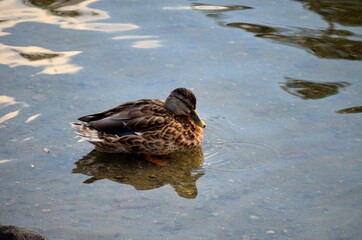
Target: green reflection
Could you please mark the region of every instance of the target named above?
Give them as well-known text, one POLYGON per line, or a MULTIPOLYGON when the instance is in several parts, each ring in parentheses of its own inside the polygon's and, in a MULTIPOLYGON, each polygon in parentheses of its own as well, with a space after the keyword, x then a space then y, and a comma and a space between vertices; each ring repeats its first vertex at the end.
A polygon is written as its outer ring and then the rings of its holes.
POLYGON ((30 54, 30 53, 19 52, 19 55, 31 61, 36 61, 45 59, 49 59, 54 58, 62 55, 59 54, 51 53, 34 53, 30 54))
POLYGON ((31 6, 35 6, 40 8, 49 9, 57 8, 65 6, 74 5, 84 1, 86 0, 23 0, 24 4, 30 5, 31 6))
POLYGON ((348 26, 362 26, 362 20, 361 16, 362 10, 362 0, 317 0, 319 1, 313 0, 296 0, 302 3, 307 9, 312 11, 320 15, 328 22, 332 22, 337 23, 348 26))
POLYGON ((205 174, 202 170, 203 160, 203 153, 201 147, 184 152, 175 153, 161 159, 170 165, 165 167, 160 167, 146 161, 142 155, 122 154, 113 154, 101 153, 94 150, 75 163, 77 167, 71 172, 76 173, 81 173, 92 177, 83 182, 88 184, 101 179, 108 179, 120 183, 132 185, 136 190, 149 190, 161 187, 165 185, 170 184, 180 197, 191 199, 196 198, 198 193, 196 185, 196 181, 205 174))
POLYGON ((226 26, 230 27, 239 28, 254 33, 256 37, 274 40, 274 41, 285 44, 305 49, 310 52, 319 57, 324 58, 339 59, 358 60, 362 60, 362 42, 345 38, 344 36, 354 36, 352 32, 345 30, 336 30, 332 29, 322 30, 316 30, 304 28, 293 28, 289 29, 283 28, 278 28, 241 22, 236 22, 234 23, 227 23, 226 26))
POLYGON ((43 48, 39 47, 32 46, 24 47, 12 46, 4 45, 0 43, 0 55, 2 55, 1 64, 5 64, 10 67, 25 66, 39 67, 44 68, 37 74, 69 74, 78 72, 83 68, 79 66, 70 63, 72 57, 77 55, 81 53, 80 51, 68 51, 58 52, 43 48))
POLYGON ((343 114, 347 114, 362 113, 362 106, 354 106, 356 107, 347 108, 336 111, 336 113, 343 114))
POLYGON ((50 11, 53 15, 65 17, 76 17, 80 16, 84 14, 85 13, 77 10, 60 10, 60 8, 68 6, 75 5, 88 0, 23 0, 24 4, 31 6, 37 7, 42 9, 46 9, 50 11))
POLYGON ((306 100, 313 99, 313 100, 325 98, 334 95, 338 93, 340 89, 349 86, 350 84, 346 82, 331 82, 327 83, 321 82, 317 82, 287 78, 287 82, 283 83, 282 84, 281 88, 287 92, 302 99, 306 100))
POLYGON ((105 32, 120 32, 133 30, 139 28, 139 26, 131 23, 119 23, 97 22, 111 18, 106 11, 88 6, 100 0, 72 0, 74 1, 58 0, 49 1, 39 0, 38 1, 32 0, 23 0, 23 3, 29 7, 20 6, 16 1, 10 2, 0 2, 0 14, 5 21, 0 27, 0 36, 10 34, 4 31, 5 29, 13 27, 19 23, 28 22, 39 22, 43 24, 54 24, 65 29, 94 31, 105 32))
POLYGON ((239 5, 217 5, 209 4, 197 3, 193 3, 192 5, 192 9, 204 11, 211 12, 215 12, 222 11, 220 12, 230 11, 234 11, 243 10, 252 9, 251 7, 239 5))
POLYGON ((325 1, 300 0, 306 7, 306 9, 310 10, 322 16, 324 20, 328 23, 327 29, 313 29, 294 27, 282 28, 243 22, 225 22, 225 18, 226 12, 233 10, 239 10, 252 9, 251 7, 241 6, 229 6, 221 6, 213 11, 203 6, 209 6, 206 4, 199 4, 202 8, 197 8, 193 6, 193 9, 205 12, 206 16, 214 18, 220 25, 229 27, 238 28, 253 33, 258 37, 272 40, 278 43, 284 44, 304 49, 309 52, 320 58, 337 59, 358 60, 362 60, 362 42, 358 40, 362 37, 348 30, 340 29, 336 29, 335 23, 351 26, 362 26, 362 20, 361 16, 362 10, 362 1, 343 1, 323 0, 325 1))
POLYGON ((245 10, 252 9, 251 7, 240 5, 218 5, 199 3, 193 3, 192 5, 192 9, 204 12, 208 17, 219 19, 224 17, 223 13, 225 12, 234 11, 245 10))
POLYGON ((241 22, 237 22, 233 23, 229 23, 225 25, 229 27, 239 28, 245 30, 249 32, 260 34, 271 34, 279 31, 277 30, 279 29, 266 26, 254 24, 245 23, 241 22))

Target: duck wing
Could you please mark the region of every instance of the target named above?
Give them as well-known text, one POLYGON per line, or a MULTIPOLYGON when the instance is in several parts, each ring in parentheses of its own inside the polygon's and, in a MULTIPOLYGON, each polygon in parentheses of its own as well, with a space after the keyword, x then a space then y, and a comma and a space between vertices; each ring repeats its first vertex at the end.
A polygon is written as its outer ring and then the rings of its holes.
POLYGON ((164 102, 160 100, 144 99, 125 103, 100 113, 84 116, 78 119, 79 120, 87 123, 99 131, 112 134, 116 134, 120 136, 141 133, 147 131, 152 131, 160 129, 170 121, 170 114, 164 107, 164 102))

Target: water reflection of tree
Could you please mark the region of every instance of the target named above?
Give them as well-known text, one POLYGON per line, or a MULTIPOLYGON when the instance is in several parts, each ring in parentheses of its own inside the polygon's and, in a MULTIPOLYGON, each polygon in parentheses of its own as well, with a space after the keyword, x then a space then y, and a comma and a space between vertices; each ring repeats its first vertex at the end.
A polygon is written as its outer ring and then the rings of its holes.
POLYGON ((329 0, 321 0, 317 1, 311 0, 296 0, 299 2, 303 3, 306 9, 310 10, 322 16, 325 21, 329 24, 329 27, 320 33, 322 44, 316 45, 312 51, 316 53, 316 56, 330 58, 339 58, 353 60, 362 60, 362 42, 354 40, 347 39, 347 37, 362 37, 346 30, 336 30, 335 23, 347 26, 362 26, 362 20, 361 16, 362 10, 362 0, 351 1, 329 0), (321 55, 318 55, 319 51, 321 55))
POLYGON ((240 22, 235 22, 233 23, 227 23, 226 26, 239 28, 256 34, 254 35, 257 37, 274 40, 274 41, 288 45, 299 47, 307 50, 317 56, 323 58, 339 59, 358 60, 362 60, 362 42, 348 39, 346 37, 355 35, 351 32, 346 30, 336 30, 332 28, 329 28, 325 30, 316 30, 304 28, 292 28, 294 29, 279 28, 240 22))
POLYGON ((362 113, 362 106, 357 106, 353 107, 341 109, 337 111, 336 112, 336 113, 343 114, 347 114, 362 113))
POLYGON ((101 179, 108 179, 119 183, 132 185, 136 190, 149 190, 161 187, 165 185, 170 184, 175 190, 179 196, 191 199, 196 197, 198 193, 196 185, 196 181, 205 174, 202 169, 203 161, 203 153, 201 148, 198 148, 185 152, 176 153, 162 159, 168 162, 170 166, 162 167, 156 166, 144 160, 141 155, 121 154, 111 154, 101 153, 94 150, 75 163, 76 167, 72 173, 81 173, 92 177, 83 182, 88 184, 101 179))
POLYGON ((68 17, 76 17, 82 15, 82 12, 77 10, 61 10, 62 7, 64 7, 78 4, 84 1, 90 1, 88 0, 23 0, 23 2, 27 5, 49 10, 50 13, 57 16, 68 17))
POLYGON ((362 60, 362 41, 356 40, 362 36, 347 30, 336 29, 334 23, 351 26, 362 26, 362 20, 360 16, 362 10, 362 1, 339 1, 323 0, 319 1, 307 0, 299 0, 308 9, 315 12, 323 17, 328 24, 328 29, 313 29, 292 27, 288 28, 280 28, 243 22, 224 22, 224 13, 231 10, 247 10, 253 8, 245 6, 236 8, 233 6, 221 8, 213 11, 211 7, 207 11, 202 8, 200 9, 193 7, 197 10, 203 10, 208 17, 212 17, 222 25, 224 26, 238 28, 254 33, 256 37, 268 39, 284 44, 304 49, 321 58, 337 59, 362 60), (355 39, 350 39, 352 37, 355 39))
POLYGON ((193 3, 192 5, 192 9, 202 11, 206 14, 206 16, 217 19, 220 19, 224 17, 224 15, 223 13, 227 12, 243 10, 252 9, 251 7, 240 5, 217 5, 209 4, 197 3, 193 3))
POLYGON ((286 82, 282 84, 281 88, 287 92, 293 95, 301 98, 305 100, 311 99, 315 100, 331 96, 337 94, 341 88, 349 86, 350 84, 346 82, 331 82, 327 83, 321 82, 317 82, 287 78, 286 82))
POLYGON ((323 17, 327 22, 332 23, 337 23, 348 26, 362 26, 362 20, 361 16, 362 10, 362 0, 352 0, 347 1, 335 0, 317 0, 319 1, 311 0, 296 0, 302 3, 307 9, 317 13, 323 17))

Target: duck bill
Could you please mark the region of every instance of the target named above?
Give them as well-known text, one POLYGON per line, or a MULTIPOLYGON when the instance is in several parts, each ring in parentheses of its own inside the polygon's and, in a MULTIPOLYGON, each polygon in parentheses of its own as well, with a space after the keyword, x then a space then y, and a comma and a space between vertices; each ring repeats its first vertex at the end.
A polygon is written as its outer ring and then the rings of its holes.
POLYGON ((194 110, 191 114, 191 116, 193 120, 199 127, 204 128, 206 127, 205 123, 201 120, 197 112, 195 111, 194 110))

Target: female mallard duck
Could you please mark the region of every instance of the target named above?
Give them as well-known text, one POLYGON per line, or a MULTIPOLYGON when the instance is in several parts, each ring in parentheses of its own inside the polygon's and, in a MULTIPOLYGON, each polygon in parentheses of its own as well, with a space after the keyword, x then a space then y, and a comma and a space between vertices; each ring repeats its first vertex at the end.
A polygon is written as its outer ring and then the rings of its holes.
POLYGON ((96 150, 103 152, 118 153, 138 153, 145 154, 147 159, 152 160, 146 156, 155 155, 166 155, 173 152, 182 151, 200 146, 203 135, 203 129, 205 125, 196 112, 196 98, 192 91, 185 88, 177 88, 170 93, 165 102, 161 100, 153 99, 144 99, 124 103, 113 108, 100 113, 89 115, 79 118, 80 122, 71 123, 72 127, 81 138, 95 145, 96 150))

